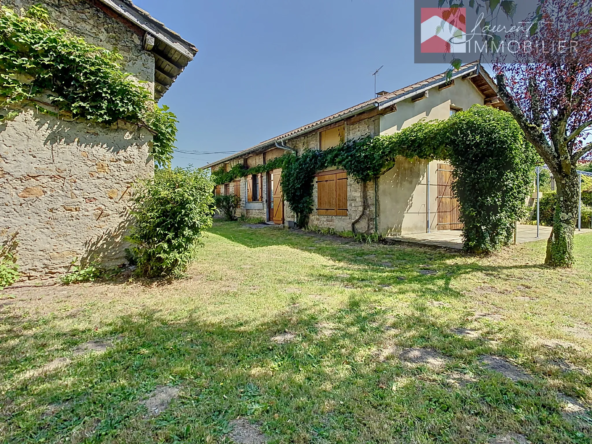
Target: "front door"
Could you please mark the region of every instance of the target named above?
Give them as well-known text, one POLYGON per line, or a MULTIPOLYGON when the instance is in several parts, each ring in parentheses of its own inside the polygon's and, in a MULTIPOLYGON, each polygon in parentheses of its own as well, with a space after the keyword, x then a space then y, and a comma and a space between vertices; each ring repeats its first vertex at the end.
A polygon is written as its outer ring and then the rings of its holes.
POLYGON ((281 169, 277 169, 272 171, 270 176, 271 180, 272 190, 270 202, 270 210, 271 220, 276 224, 280 225, 284 223, 284 202, 282 189, 281 184, 281 169))
POLYGON ((453 182, 453 167, 446 164, 438 164, 437 174, 438 182, 438 230, 460 230, 464 227, 460 220, 460 211, 458 201, 454 195, 452 186, 453 182))

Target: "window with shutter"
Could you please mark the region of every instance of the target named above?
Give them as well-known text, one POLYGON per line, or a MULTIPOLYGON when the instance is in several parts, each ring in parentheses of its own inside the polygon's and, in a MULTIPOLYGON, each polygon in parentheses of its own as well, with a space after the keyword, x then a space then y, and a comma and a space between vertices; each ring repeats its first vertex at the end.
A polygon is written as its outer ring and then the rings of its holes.
POLYGON ((317 214, 320 216, 348 216, 347 173, 342 170, 338 170, 321 173, 317 175, 317 214))
POLYGON ((345 127, 344 125, 321 132, 320 137, 320 142, 321 150, 325 150, 339 145, 345 141, 345 127))
POLYGON ((253 181, 253 177, 252 175, 248 175, 247 178, 246 182, 247 184, 247 198, 248 202, 252 202, 253 200, 253 185, 252 187, 253 181))

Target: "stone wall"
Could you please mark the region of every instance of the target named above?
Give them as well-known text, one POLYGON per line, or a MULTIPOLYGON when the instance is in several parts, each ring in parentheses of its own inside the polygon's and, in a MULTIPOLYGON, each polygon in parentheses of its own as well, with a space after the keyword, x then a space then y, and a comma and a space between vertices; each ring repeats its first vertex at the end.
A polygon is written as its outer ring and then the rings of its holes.
MULTIPOLYGON (((85 263, 97 261, 107 266, 120 265, 124 260, 124 237, 130 226, 129 205, 132 183, 138 179, 151 177, 154 173, 154 165, 150 153, 152 134, 147 130, 123 123, 109 127, 90 123, 60 120, 27 108, 14 120, 0 125, 0 242, 18 231, 17 262, 25 279, 45 278, 66 272, 74 261, 85 263)), ((123 69, 131 74, 153 93, 154 89, 155 62, 153 54, 144 50, 139 30, 125 24, 103 11, 95 0, 42 0, 53 22, 92 44, 119 52, 123 58, 123 69)), ((39 2, 39 0, 3 0, 1 4, 19 11, 39 2)))
POLYGON ((134 76, 138 80, 146 82, 145 86, 154 92, 154 85, 155 65, 154 56, 149 52, 143 50, 142 40, 140 36, 127 26, 111 17, 96 6, 89 0, 1 0, 2 5, 18 10, 27 9, 32 5, 40 3, 48 9, 52 22, 58 26, 66 29, 90 43, 111 50, 116 50, 123 56, 123 69, 134 76))
POLYGON ((130 225, 128 206, 132 184, 138 178, 147 178, 153 176, 154 166, 149 153, 152 135, 145 129, 123 124, 109 128, 88 123, 68 122, 28 109, 14 120, 0 125, 0 241, 18 231, 18 265, 25 278, 36 279, 66 272, 73 261, 87 262, 96 260, 110 267, 124 263, 124 236, 130 225))

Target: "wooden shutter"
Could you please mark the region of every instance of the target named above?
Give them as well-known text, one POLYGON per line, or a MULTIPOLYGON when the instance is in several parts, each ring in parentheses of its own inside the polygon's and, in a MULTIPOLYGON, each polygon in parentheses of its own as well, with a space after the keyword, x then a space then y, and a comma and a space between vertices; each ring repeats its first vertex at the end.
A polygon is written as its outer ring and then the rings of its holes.
POLYGON ((221 194, 221 186, 219 185, 215 187, 215 194, 216 196, 220 196, 221 194))
POLYGON ((240 197, 240 180, 236 180, 235 182, 234 180, 234 195, 236 195, 240 197))
POLYGON ((247 177, 247 196, 248 202, 252 202, 253 200, 252 180, 252 176, 250 175, 248 176, 247 177))
POLYGON ((335 174, 336 186, 336 216, 348 216, 348 192, 347 183, 348 185, 347 173, 343 172, 335 174))
POLYGON ((320 216, 348 216, 347 187, 347 172, 340 170, 321 173, 317 176, 317 214, 320 216))
POLYGON ((438 220, 438 230, 459 230, 463 228, 463 224, 460 221, 460 210, 458 201, 454 195, 452 184, 454 180, 453 175, 453 167, 446 164, 438 164, 437 174, 438 182, 438 204, 437 208, 438 220))

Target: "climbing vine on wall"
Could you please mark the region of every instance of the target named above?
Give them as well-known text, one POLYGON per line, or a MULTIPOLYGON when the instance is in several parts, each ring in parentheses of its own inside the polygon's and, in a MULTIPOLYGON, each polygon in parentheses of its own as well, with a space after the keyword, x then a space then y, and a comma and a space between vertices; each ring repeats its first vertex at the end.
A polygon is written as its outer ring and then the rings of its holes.
POLYGON ((290 157, 296 157, 290 153, 273 159, 266 163, 251 168, 247 168, 241 164, 234 165, 230 170, 226 171, 222 167, 212 173, 211 180, 217 185, 221 185, 233 182, 234 180, 251 175, 261 174, 278 169, 282 169, 290 157))
MULTIPOLYGON (((57 109, 61 113, 103 124, 111 124, 121 120, 133 123, 148 123, 156 133, 154 140, 155 161, 163 167, 170 163, 176 131, 174 114, 166 109, 154 108, 151 103, 153 99, 149 90, 122 70, 122 55, 88 43, 84 39, 74 36, 64 29, 60 29, 50 22, 48 11, 40 5, 31 6, 22 16, 6 6, 0 8, 0 106, 6 109, 27 104, 37 106, 40 110, 57 109)), ((8 114, 14 118, 14 111, 8 114)))
POLYGON ((298 226, 306 226, 314 205, 313 199, 314 179, 316 173, 331 166, 342 168, 358 182, 364 183, 379 177, 394 166, 397 156, 413 159, 434 160, 449 160, 454 168, 455 192, 459 199, 464 232, 465 250, 477 253, 490 253, 509 243, 515 223, 523 216, 525 199, 531 191, 531 172, 536 160, 535 150, 525 139, 521 130, 510 114, 485 106, 475 106, 469 110, 457 114, 447 121, 419 122, 393 135, 347 141, 339 146, 325 151, 307 150, 299 156, 290 156, 283 165, 282 186, 286 200, 296 214, 298 226))

